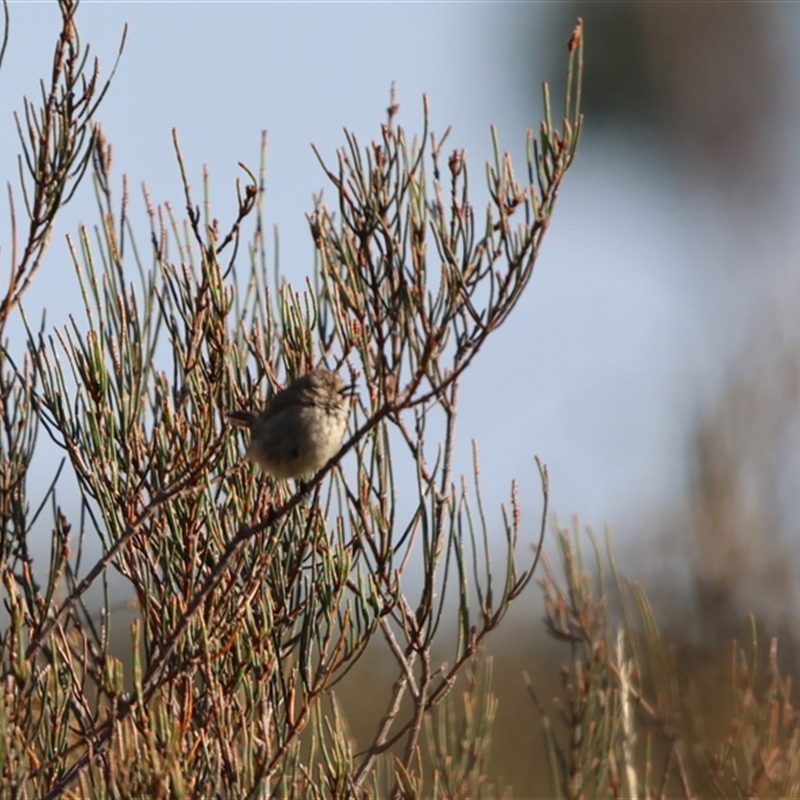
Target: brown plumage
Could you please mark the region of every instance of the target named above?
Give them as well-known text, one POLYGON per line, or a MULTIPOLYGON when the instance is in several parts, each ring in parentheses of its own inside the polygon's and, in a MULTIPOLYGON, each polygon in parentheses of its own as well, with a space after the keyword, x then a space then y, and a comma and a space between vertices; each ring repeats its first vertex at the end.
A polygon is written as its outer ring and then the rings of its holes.
POLYGON ((251 440, 246 457, 277 478, 294 478, 317 471, 329 461, 340 448, 346 427, 349 410, 349 389, 339 375, 320 367, 306 373, 274 396, 264 411, 259 414, 249 411, 234 411, 227 416, 233 423, 251 429, 251 440))

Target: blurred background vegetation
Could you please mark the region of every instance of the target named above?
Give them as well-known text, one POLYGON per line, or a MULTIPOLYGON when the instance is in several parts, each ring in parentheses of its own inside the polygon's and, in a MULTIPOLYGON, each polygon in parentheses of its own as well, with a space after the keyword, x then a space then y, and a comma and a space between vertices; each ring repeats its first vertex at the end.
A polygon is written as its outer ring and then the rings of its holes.
MULTIPOLYGON (((749 641, 747 614, 756 614, 763 657, 771 635, 779 637, 778 662, 797 682, 798 674, 798 488, 800 478, 800 328, 797 247, 797 179, 798 59, 793 45, 799 29, 798 9, 771 3, 584 3, 561 3, 530 19, 552 65, 559 56, 552 33, 575 14, 584 17, 588 38, 584 98, 587 121, 581 157, 601 149, 648 153, 636 166, 654 175, 653 187, 678 194, 671 200, 686 207, 686 228, 677 234, 692 247, 687 260, 676 259, 672 269, 682 275, 687 307, 700 304, 703 323, 682 351, 688 363, 703 351, 701 373, 690 379, 693 411, 681 433, 684 443, 681 491, 644 506, 632 496, 626 519, 607 520, 613 528, 624 523, 626 538, 617 538, 617 553, 629 572, 643 581, 680 676, 682 692, 695 695, 708 720, 721 721, 712 734, 724 740, 724 703, 731 676, 727 654, 732 640, 749 641)), ((559 649, 540 629, 515 620, 518 629, 492 644, 500 703, 494 753, 496 767, 543 796, 541 740, 524 712, 524 693, 514 675, 534 663, 537 677, 554 676, 559 649), (509 754, 523 737, 535 759, 525 765, 509 754)), ((674 325, 685 325, 686 316, 678 311, 674 325)), ((676 371, 675 380, 687 380, 687 374, 676 371)), ((640 270, 656 268, 643 260, 640 270)))

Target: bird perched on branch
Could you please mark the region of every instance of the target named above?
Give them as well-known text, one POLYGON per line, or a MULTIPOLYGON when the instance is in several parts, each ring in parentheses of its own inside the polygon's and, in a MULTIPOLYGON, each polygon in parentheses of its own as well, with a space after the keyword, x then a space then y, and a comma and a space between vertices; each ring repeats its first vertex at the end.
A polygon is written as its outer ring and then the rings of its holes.
POLYGON ((248 428, 252 434, 246 456, 268 473, 280 479, 297 478, 305 474, 316 472, 339 451, 346 428, 353 386, 346 386, 340 376, 323 368, 317 368, 301 376, 275 395, 264 411, 258 413, 243 410, 229 413, 228 417, 234 425, 248 428))

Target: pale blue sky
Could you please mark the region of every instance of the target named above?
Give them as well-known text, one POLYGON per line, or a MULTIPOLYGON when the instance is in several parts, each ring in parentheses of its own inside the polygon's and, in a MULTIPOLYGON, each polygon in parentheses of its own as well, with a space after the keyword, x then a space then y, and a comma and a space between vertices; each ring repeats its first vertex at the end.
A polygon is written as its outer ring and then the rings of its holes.
MULTIPOLYGON (((608 522, 618 529, 617 539, 640 535, 640 511, 669 504, 684 489, 686 424, 727 333, 727 321, 742 304, 741 293, 720 292, 703 277, 702 266, 733 248, 741 259, 760 253, 761 238, 742 246, 728 220, 701 197, 691 197, 654 150, 594 132, 590 118, 579 157, 567 179, 528 295, 482 354, 463 384, 459 468, 469 472, 470 438, 480 440, 486 503, 491 507, 506 499, 512 478, 519 477, 531 535, 536 528, 539 504, 535 452, 551 467, 552 507, 565 522, 574 513, 598 529, 608 522)), ((314 141, 328 157, 343 141, 342 126, 350 127, 365 144, 377 134, 395 80, 404 124, 410 133, 421 130, 421 95, 429 94, 435 131, 452 124, 451 146, 466 148, 475 187, 491 154, 489 127, 493 122, 522 172, 525 129, 539 123, 538 97, 524 96, 529 80, 525 49, 537 50, 548 4, 492 3, 96 3, 83 0, 78 28, 109 71, 125 21, 131 28, 116 79, 99 116, 115 151, 115 174, 129 173, 137 208, 140 182, 147 181, 154 201, 184 205, 170 135, 176 126, 195 187, 199 190, 203 163, 211 168, 216 213, 223 221, 231 209, 239 160, 256 169, 261 129, 269 129, 267 216, 280 227, 282 272, 298 285, 313 268, 312 249, 304 214, 312 208, 311 195, 326 184, 309 146, 314 141)), ((54 3, 12 2, 10 49, 0 79, 0 165, 4 178, 14 180, 16 144, 11 114, 47 71, 59 16, 54 3)), ((45 303, 54 322, 78 308, 74 277, 65 251, 64 234, 97 218, 88 182, 60 223, 44 267, 25 303, 31 311, 45 303)), ((782 254, 796 245, 796 236, 781 240, 782 254)), ((0 224, 5 249, 7 220, 3 212, 0 224)))

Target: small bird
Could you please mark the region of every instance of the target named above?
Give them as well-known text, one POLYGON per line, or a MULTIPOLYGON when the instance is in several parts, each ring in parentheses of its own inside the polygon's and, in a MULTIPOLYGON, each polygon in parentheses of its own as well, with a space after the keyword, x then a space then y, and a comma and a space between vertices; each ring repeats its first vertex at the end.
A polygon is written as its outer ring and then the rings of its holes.
POLYGON ((245 410, 229 413, 228 418, 236 425, 249 428, 252 436, 246 456, 271 475, 281 479, 295 478, 319 470, 336 454, 341 445, 346 428, 352 387, 346 385, 339 375, 322 368, 317 368, 301 376, 275 395, 264 411, 259 414, 245 410))

